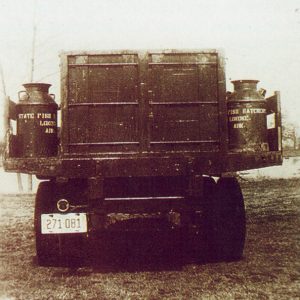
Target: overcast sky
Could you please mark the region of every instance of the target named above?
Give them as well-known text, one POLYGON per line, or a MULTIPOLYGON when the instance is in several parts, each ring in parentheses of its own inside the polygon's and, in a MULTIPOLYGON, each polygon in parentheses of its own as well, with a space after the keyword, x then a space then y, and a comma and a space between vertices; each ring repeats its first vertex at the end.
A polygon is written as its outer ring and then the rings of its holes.
POLYGON ((29 81, 34 12, 34 7, 36 2, 36 25, 37 23, 35 80, 54 84, 50 91, 59 95, 59 52, 63 50, 140 49, 200 48, 221 48, 225 51, 226 63, 227 90, 233 90, 229 80, 240 79, 260 79, 259 87, 267 88, 269 96, 276 90, 281 90, 282 106, 291 121, 300 125, 300 0, 171 0, 83 0, 0 0, 0 60, 4 73, 7 94, 16 99, 17 91, 22 89, 22 84, 29 81))

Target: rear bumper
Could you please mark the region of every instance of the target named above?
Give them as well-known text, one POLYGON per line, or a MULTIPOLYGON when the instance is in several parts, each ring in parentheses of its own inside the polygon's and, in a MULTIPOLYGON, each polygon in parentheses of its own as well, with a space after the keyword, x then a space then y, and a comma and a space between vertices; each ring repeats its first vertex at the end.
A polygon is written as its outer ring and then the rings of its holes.
POLYGON ((107 177, 125 177, 134 176, 138 177, 145 176, 183 176, 193 174, 219 175, 225 172, 233 172, 278 165, 282 165, 282 152, 278 151, 270 151, 272 152, 249 153, 231 153, 223 154, 216 152, 196 154, 183 154, 179 156, 150 156, 128 157, 82 158, 62 157, 40 158, 6 158, 3 162, 5 171, 10 172, 16 172, 34 174, 40 177, 59 177, 72 178, 107 177))

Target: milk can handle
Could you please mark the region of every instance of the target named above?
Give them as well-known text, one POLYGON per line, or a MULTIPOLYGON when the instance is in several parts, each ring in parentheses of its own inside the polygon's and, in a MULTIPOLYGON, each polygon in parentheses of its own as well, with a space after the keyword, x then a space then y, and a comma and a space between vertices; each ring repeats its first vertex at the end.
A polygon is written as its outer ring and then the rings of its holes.
POLYGON ((28 98, 27 97, 27 101, 30 97, 27 91, 23 90, 25 91, 19 91, 18 94, 18 98, 21 102, 23 99, 21 99, 21 94, 24 93, 26 94, 28 98))

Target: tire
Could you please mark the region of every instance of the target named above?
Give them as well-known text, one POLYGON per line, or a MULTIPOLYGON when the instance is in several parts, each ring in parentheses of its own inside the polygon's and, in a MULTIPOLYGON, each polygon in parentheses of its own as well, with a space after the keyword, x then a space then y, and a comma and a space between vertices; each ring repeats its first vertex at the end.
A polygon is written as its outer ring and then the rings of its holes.
POLYGON ((213 256, 214 259, 226 261, 231 261, 238 260, 242 258, 245 241, 246 229, 246 222, 244 201, 240 186, 236 178, 232 177, 230 178, 220 178, 216 186, 216 192, 211 205, 211 228, 210 226, 211 238, 210 243, 213 256))
POLYGON ((41 215, 45 213, 57 213, 56 203, 58 199, 66 194, 70 195, 72 188, 60 187, 51 182, 48 181, 40 183, 37 191, 36 198, 34 218, 34 222, 36 243, 36 255, 38 264, 42 266, 64 266, 81 265, 83 261, 82 262, 84 252, 83 247, 86 242, 86 236, 83 234, 41 234, 41 215))
POLYGON ((188 257, 194 262, 206 262, 210 259, 211 249, 211 241, 210 243, 211 235, 211 223, 212 207, 213 199, 216 192, 216 187, 217 185, 215 181, 212 177, 203 176, 203 197, 197 199, 201 204, 201 208, 202 212, 198 224, 197 222, 198 228, 197 232, 189 235, 189 240, 187 249, 188 257))
POLYGON ((216 189, 216 184, 215 180, 211 177, 208 177, 204 176, 203 179, 203 189, 204 198, 206 199, 211 198, 216 189))
POLYGON ((53 213, 54 193, 54 185, 50 182, 40 182, 36 196, 35 204, 34 221, 35 234, 36 244, 36 251, 37 261, 39 265, 44 266, 48 266, 57 264, 59 259, 59 237, 56 235, 45 235, 41 233, 41 215, 45 213, 53 213))

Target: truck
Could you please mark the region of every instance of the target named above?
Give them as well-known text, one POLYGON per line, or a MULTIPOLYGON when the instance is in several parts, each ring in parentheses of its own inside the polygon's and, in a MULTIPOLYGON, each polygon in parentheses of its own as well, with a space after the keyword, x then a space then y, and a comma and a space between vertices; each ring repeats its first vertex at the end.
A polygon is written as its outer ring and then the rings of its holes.
MULTIPOLYGON (((112 214, 140 215, 153 214, 166 221, 163 230, 180 230, 194 241, 195 252, 199 251, 204 243, 213 259, 228 261, 242 259, 246 232, 246 222, 244 200, 236 174, 241 171, 282 164, 280 94, 277 90, 272 96, 265 98, 265 89, 257 90, 258 80, 234 80, 234 93, 226 92, 225 59, 222 50, 210 49, 194 50, 166 50, 74 51, 61 53, 61 104, 56 104, 54 95, 49 93, 50 83, 24 83, 25 90, 20 92, 18 103, 7 98, 5 118, 6 130, 4 164, 5 171, 32 174, 41 180, 36 194, 34 220, 37 260, 40 265, 51 265, 77 255, 77 247, 86 247, 97 233, 109 230, 108 216, 112 214)), ((137 231, 143 228, 132 228, 137 231)))

